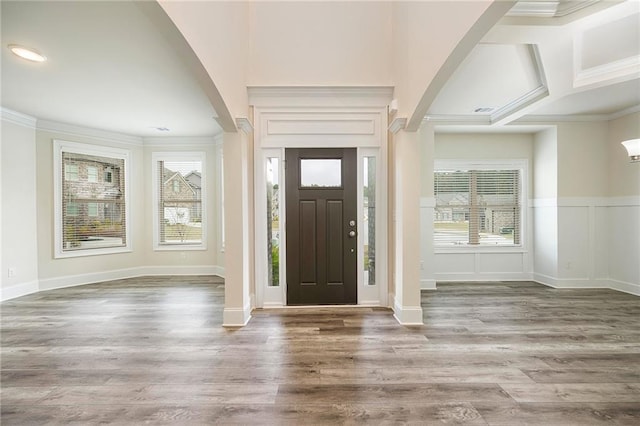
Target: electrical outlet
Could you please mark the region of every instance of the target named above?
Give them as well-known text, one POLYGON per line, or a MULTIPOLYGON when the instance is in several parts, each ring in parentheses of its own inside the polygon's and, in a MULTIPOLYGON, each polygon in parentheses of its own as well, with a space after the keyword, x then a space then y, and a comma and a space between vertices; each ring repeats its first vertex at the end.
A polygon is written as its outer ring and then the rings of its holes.
POLYGON ((16 269, 13 267, 9 267, 8 270, 7 274, 8 278, 12 278, 16 276, 16 269))

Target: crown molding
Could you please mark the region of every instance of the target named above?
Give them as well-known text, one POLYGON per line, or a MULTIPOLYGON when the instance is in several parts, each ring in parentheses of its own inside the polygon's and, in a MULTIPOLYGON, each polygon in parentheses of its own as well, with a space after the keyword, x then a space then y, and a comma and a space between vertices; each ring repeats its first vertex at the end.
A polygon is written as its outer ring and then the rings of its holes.
POLYGON ((503 121, 508 121, 508 117, 517 112, 545 98, 549 95, 548 89, 545 85, 541 85, 533 90, 510 102, 501 107, 491 114, 491 124, 507 124, 499 122, 503 121))
POLYGON ((252 86, 247 88, 250 105, 261 107, 278 107, 282 106, 311 107, 369 107, 386 108, 392 100, 394 88, 390 86, 351 86, 329 87, 287 86, 278 87, 274 86, 252 86))
POLYGON ((554 115, 550 114, 544 115, 526 115, 513 122, 514 124, 523 123, 539 123, 562 122, 579 122, 610 121, 635 113, 640 112, 640 105, 636 105, 631 107, 608 114, 576 114, 554 115))
POLYGON ((640 72, 640 55, 636 55, 630 57, 589 68, 585 69, 581 69, 581 64, 579 60, 574 58, 575 64, 577 71, 574 77, 574 87, 580 87, 606 81, 628 77, 637 76, 640 72))
POLYGON ((483 125, 490 125, 491 121, 490 116, 485 114, 481 115, 469 114, 430 114, 424 117, 423 122, 438 124, 444 124, 455 125, 460 124, 483 125))
POLYGON ((531 17, 552 17, 556 15, 560 2, 559 0, 549 1, 533 1, 519 0, 504 16, 531 17))
POLYGON ((143 146, 163 146, 167 147, 170 146, 174 147, 197 146, 212 146, 217 145, 216 136, 207 136, 203 137, 147 137, 143 138, 143 146))
POLYGON ((408 120, 406 117, 397 117, 393 119, 393 120, 389 125, 388 129, 391 133, 395 134, 399 131, 405 128, 408 120))
POLYGON ((640 112, 640 104, 609 114, 608 117, 608 121, 613 120, 635 113, 640 112))
MULTIPOLYGON (((547 125, 551 123, 566 122, 595 122, 610 121, 632 114, 640 112, 640 105, 636 105, 631 107, 608 114, 535 114, 525 115, 515 120, 503 125, 497 124, 497 126, 503 127, 510 124, 517 125, 526 124, 547 125)), ((473 126, 482 125, 489 126, 493 124, 488 116, 470 115, 429 115, 424 118, 423 122, 438 125, 450 126, 459 125, 466 125, 473 126)))
POLYGON ((37 118, 24 114, 2 107, 0 107, 1 119, 8 122, 26 127, 35 129, 37 122, 37 118))
POLYGON ((538 1, 524 0, 519 0, 516 4, 505 16, 512 17, 556 18, 559 18, 567 16, 598 3, 600 0, 584 0, 565 2, 557 0, 538 1))
POLYGON ((143 146, 143 139, 140 137, 102 130, 84 127, 71 124, 57 122, 45 120, 37 120, 37 129, 40 131, 46 131, 63 134, 71 136, 86 137, 122 144, 136 146, 143 146))
POLYGON ((236 117, 235 121, 236 123, 237 128, 243 131, 247 135, 251 134, 254 130, 253 124, 251 122, 248 118, 244 117, 236 117))

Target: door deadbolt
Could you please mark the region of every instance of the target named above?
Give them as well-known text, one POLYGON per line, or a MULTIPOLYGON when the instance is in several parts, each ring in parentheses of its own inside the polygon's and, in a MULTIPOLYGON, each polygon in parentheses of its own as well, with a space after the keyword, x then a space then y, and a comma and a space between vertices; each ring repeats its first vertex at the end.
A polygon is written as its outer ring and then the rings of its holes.
POLYGON ((349 221, 349 226, 353 227, 354 225, 355 227, 356 223, 354 220, 350 220, 352 221, 349 221))

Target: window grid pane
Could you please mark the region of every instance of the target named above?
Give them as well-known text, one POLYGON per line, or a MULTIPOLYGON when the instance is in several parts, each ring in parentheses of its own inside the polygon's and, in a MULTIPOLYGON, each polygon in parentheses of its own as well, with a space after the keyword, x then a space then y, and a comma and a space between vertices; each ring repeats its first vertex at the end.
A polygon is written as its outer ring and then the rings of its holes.
POLYGON ((122 247, 126 246, 124 159, 62 151, 62 176, 62 251, 67 252, 100 248, 122 247), (97 171, 108 167, 117 176, 109 181, 101 180, 97 171))
POLYGON ((516 246, 521 244, 520 211, 521 176, 519 170, 463 170, 461 171, 436 171, 434 178, 434 190, 436 202, 434 213, 434 245, 439 246, 464 245, 503 246, 516 246))
POLYGON ((163 161, 157 162, 159 180, 156 184, 158 195, 159 236, 158 240, 161 245, 188 245, 199 244, 203 243, 202 232, 202 175, 203 161, 163 161))

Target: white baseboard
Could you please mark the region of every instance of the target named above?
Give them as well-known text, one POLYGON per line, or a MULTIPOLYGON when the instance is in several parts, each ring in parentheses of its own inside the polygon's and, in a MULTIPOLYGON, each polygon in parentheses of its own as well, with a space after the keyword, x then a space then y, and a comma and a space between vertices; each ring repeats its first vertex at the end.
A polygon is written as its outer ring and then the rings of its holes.
POLYGON ((224 273, 224 268, 217 266, 146 266, 140 267, 101 272, 65 276, 39 280, 39 291, 71 287, 75 286, 95 283, 107 281, 145 276, 187 275, 219 275, 220 272, 224 273))
POLYGON ((531 281, 533 278, 533 274, 521 272, 491 273, 479 273, 471 272, 469 273, 435 273, 435 281, 440 282, 454 282, 458 281, 463 282, 481 282, 504 281, 531 281))
POLYGON ((398 322, 402 325, 423 325, 423 312, 421 306, 404 306, 400 305, 394 297, 394 304, 393 306, 394 316, 398 322))
POLYGON ((610 279, 608 281, 608 287, 611 289, 631 294, 636 296, 640 296, 640 285, 637 284, 610 279))
POLYGON ((0 301, 5 301, 13 299, 37 292, 39 291, 39 284, 37 280, 28 282, 22 283, 6 287, 0 289, 0 301))
POLYGON ((580 289, 609 288, 602 280, 594 280, 583 278, 559 278, 537 273, 534 273, 533 280, 538 283, 554 288, 562 289, 563 288, 569 289, 571 288, 580 289))
POLYGON ((224 308, 223 313, 223 327, 242 327, 246 325, 250 321, 251 317, 251 305, 249 301, 243 308, 224 308))
POLYGON ((554 288, 563 289, 568 289, 572 288, 577 289, 608 289, 628 293, 633 295, 640 296, 640 285, 632 283, 610 279, 561 279, 542 274, 534 274, 534 281, 541 284, 554 288))
POLYGON ((434 279, 421 279, 420 282, 420 286, 421 290, 436 290, 436 280, 434 279))
POLYGON ((224 275, 224 268, 217 266, 161 266, 153 266, 141 267, 142 275, 150 276, 163 275, 182 275, 186 276, 193 275, 215 275, 223 277, 224 275))
POLYGON ((40 291, 50 290, 70 287, 101 282, 143 276, 144 272, 142 267, 137 267, 135 268, 131 268, 116 270, 73 275, 68 275, 59 277, 43 279, 40 280, 40 291))

